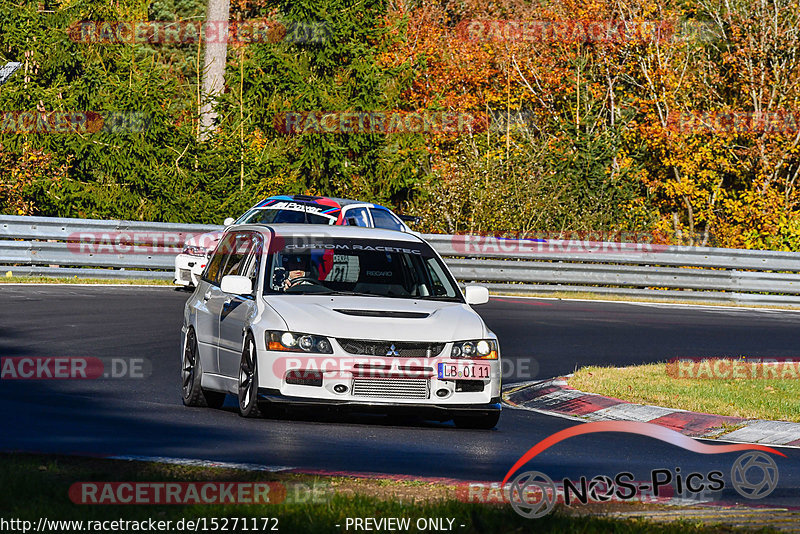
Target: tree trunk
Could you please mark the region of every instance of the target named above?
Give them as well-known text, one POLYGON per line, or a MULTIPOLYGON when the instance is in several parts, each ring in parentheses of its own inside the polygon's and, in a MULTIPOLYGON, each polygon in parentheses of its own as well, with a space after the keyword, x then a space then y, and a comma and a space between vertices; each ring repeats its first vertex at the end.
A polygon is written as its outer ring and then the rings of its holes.
POLYGON ((217 112, 213 109, 218 95, 224 91, 224 76, 226 63, 228 24, 230 8, 230 0, 208 0, 206 26, 207 32, 204 62, 201 116, 200 141, 206 140, 216 127, 217 112))

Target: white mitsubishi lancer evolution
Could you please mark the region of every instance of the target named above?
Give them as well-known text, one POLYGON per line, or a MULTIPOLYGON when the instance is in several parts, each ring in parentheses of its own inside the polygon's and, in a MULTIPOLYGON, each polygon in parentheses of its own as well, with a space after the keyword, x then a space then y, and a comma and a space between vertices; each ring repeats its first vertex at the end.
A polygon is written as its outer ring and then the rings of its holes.
POLYGON ((464 296, 440 256, 423 240, 412 234, 348 226, 290 225, 237 225, 226 230, 185 308, 182 329, 182 393, 184 405, 221 407, 227 393, 237 397, 240 414, 256 418, 269 404, 340 405, 358 410, 405 411, 441 421, 452 419, 458 427, 493 428, 499 420, 501 368, 498 340, 471 306, 489 301, 487 288, 467 285, 464 296))

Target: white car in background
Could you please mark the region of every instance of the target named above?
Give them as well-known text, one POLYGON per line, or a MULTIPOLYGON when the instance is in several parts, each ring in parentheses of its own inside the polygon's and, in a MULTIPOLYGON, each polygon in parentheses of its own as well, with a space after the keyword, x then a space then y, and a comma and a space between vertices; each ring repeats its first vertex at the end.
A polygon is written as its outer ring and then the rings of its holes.
MULTIPOLYGON (((348 199, 300 195, 281 195, 267 198, 258 203, 237 219, 227 218, 224 222, 225 227, 235 224, 254 223, 272 224, 281 223, 298 223, 332 225, 345 225, 388 229, 416 234, 405 222, 418 222, 418 217, 399 216, 387 208, 377 204, 348 199)), ((214 231, 191 237, 185 243, 182 251, 175 260, 174 284, 187 287, 196 287, 203 270, 223 231, 214 231)))
POLYGON ((420 237, 408 233, 348 226, 278 225, 237 225, 226 230, 194 292, 185 305, 182 330, 182 391, 184 405, 221 407, 227 393, 237 397, 240 415, 255 417, 272 403, 339 406, 384 411, 401 410, 441 420, 453 419, 458 427, 493 428, 499 419, 501 370, 498 340, 471 306, 489 301, 487 288, 467 285, 464 296, 441 257, 420 237))

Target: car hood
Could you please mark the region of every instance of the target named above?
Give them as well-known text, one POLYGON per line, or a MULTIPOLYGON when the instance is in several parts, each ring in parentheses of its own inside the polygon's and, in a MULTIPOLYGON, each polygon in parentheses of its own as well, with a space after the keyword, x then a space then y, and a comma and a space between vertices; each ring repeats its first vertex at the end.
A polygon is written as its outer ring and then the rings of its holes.
POLYGON ((265 300, 284 320, 291 331, 343 338, 399 341, 452 341, 484 338, 489 334, 480 316, 464 303, 392 298, 348 296, 293 295, 266 295, 265 300))
POLYGON ((198 246, 208 251, 213 250, 216 246, 223 233, 222 231, 213 231, 205 233, 193 235, 184 242, 184 247, 191 246, 198 246))

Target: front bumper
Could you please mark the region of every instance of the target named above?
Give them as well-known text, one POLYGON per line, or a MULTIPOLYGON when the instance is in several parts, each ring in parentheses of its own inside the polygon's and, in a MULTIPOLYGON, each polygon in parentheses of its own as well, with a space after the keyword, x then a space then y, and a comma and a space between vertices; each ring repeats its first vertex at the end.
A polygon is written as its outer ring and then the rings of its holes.
MULTIPOLYGON (((334 354, 318 357, 298 358, 289 365, 287 361, 295 358, 294 353, 286 357, 287 365, 282 365, 277 352, 268 351, 259 355, 258 394, 262 400, 280 404, 333 408, 352 411, 388 413, 401 413, 422 416, 432 419, 446 420, 459 415, 489 415, 500 411, 500 395, 501 369, 500 360, 460 360, 455 363, 489 365, 489 378, 469 380, 439 377, 437 364, 451 365, 455 360, 445 357, 437 357, 430 359, 404 358, 379 358, 367 356, 341 356, 338 342, 334 341, 334 354), (297 376, 289 376, 300 370, 300 377, 313 378, 313 383, 300 384, 296 382, 297 376), (368 370, 362 366, 379 366, 382 370, 368 370)), ((448 343, 443 352, 449 354, 452 343, 448 343)))
POLYGON ((278 404, 309 407, 337 408, 360 412, 398 413, 416 415, 427 415, 445 420, 454 416, 465 415, 473 416, 499 413, 502 409, 501 397, 491 398, 490 403, 476 404, 405 403, 401 404, 386 402, 370 402, 366 400, 338 399, 324 399, 309 397, 283 395, 280 390, 258 387, 258 399, 278 404))
POLYGON ((197 256, 185 254, 178 254, 175 260, 174 284, 184 286, 197 286, 205 266, 208 260, 205 256, 197 256))

